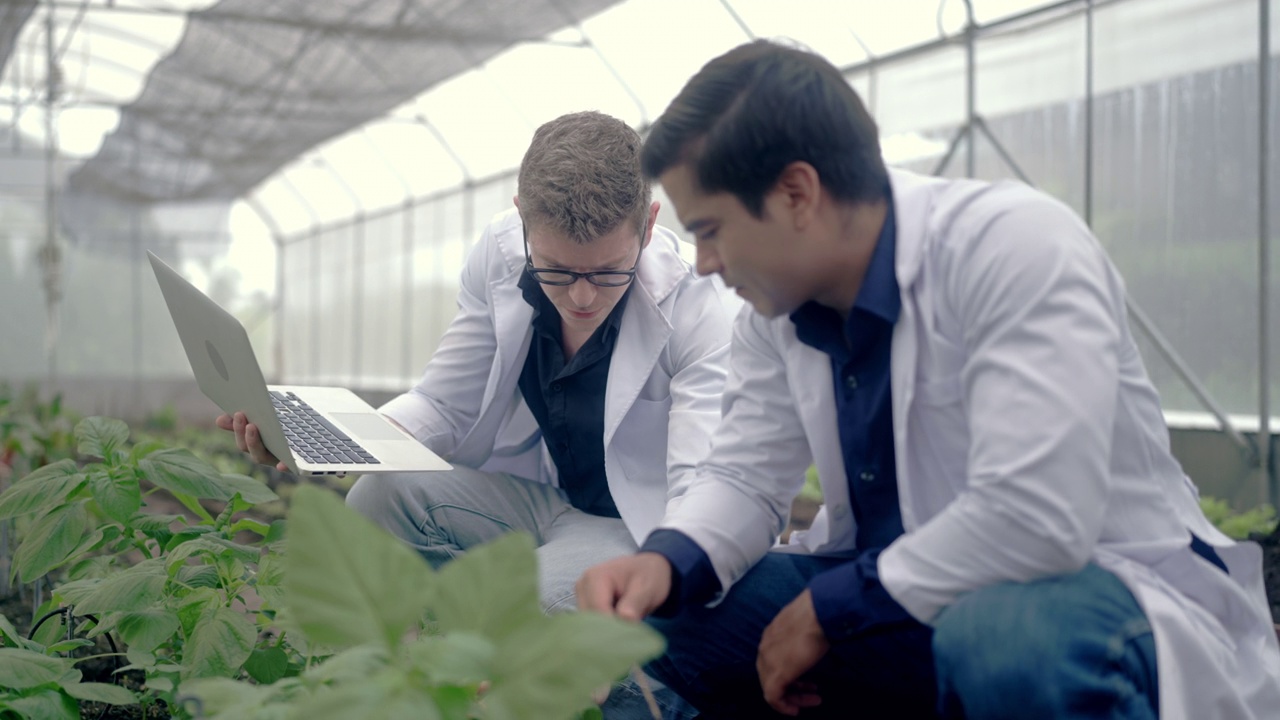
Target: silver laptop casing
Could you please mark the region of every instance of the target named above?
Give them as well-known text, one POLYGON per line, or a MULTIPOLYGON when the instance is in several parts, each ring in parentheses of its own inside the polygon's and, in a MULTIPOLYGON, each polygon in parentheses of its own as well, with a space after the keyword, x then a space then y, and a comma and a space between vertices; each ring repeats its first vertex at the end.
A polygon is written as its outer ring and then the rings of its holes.
POLYGON ((349 389, 317 386, 267 386, 246 331, 242 324, 149 250, 148 256, 201 392, 229 415, 241 410, 258 429, 266 448, 298 475, 333 475, 450 470, 451 465, 387 419, 349 389), (376 464, 308 463, 292 453, 269 395, 271 390, 293 393, 342 430, 380 461, 376 464))

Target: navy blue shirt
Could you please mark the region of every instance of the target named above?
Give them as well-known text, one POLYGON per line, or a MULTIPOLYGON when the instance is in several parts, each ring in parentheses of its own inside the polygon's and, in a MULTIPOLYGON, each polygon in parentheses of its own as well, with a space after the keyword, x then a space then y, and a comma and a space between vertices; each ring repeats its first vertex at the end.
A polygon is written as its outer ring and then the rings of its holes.
POLYGON ((562 322, 558 311, 537 282, 525 271, 518 282, 524 298, 534 309, 532 342, 519 379, 520 390, 541 430, 548 452, 557 469, 560 487, 573 507, 591 514, 616 518, 620 516, 608 487, 604 464, 604 407, 608 373, 623 311, 630 293, 629 287, 607 317, 567 364, 562 344, 562 322))
MULTIPOLYGON (((836 641, 862 633, 879 624, 910 618, 906 612, 880 585, 876 565, 879 552, 903 532, 896 482, 890 380, 890 351, 892 330, 900 311, 899 287, 894 272, 896 225, 891 199, 886 218, 853 307, 844 321, 835 310, 810 302, 791 315, 799 339, 830 356, 835 389, 838 429, 855 523, 857 556, 848 563, 813 577, 809 586, 818 618, 829 640, 836 641)), ((662 528, 649 535, 641 550, 662 553, 673 566, 673 590, 659 614, 674 612, 687 603, 708 601, 720 588, 708 557, 692 540, 680 532, 662 528)))

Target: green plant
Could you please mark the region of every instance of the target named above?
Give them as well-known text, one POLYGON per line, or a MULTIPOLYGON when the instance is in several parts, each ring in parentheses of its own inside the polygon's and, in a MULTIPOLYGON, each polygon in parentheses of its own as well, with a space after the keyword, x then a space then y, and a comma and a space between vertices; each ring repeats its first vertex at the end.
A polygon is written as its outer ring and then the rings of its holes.
POLYGON ((1225 534, 1234 539, 1243 540, 1260 535, 1267 535, 1277 527, 1277 517, 1275 509, 1266 503, 1242 512, 1235 512, 1225 500, 1207 496, 1201 498, 1200 505, 1207 518, 1225 534))
POLYGON ((816 466, 810 465, 806 472, 804 485, 803 485, 799 494, 803 498, 816 502, 821 503, 824 498, 816 466))
POLYGON ((11 475, 21 476, 51 462, 71 457, 74 446, 73 427, 76 418, 62 406, 61 395, 55 395, 47 402, 41 401, 36 387, 32 384, 15 396, 7 384, 0 384, 0 483, 11 475))
MULTIPOLYGON (((74 607, 77 615, 95 614, 100 622, 85 632, 88 639, 113 631, 129 646, 130 667, 145 671, 147 687, 167 702, 181 679, 211 675, 236 676, 242 669, 265 683, 285 675, 292 660, 301 666, 301 659, 263 631, 273 622, 272 590, 280 581, 278 558, 262 551, 281 534, 282 524, 271 526, 239 515, 257 503, 277 499, 271 489, 247 477, 220 473, 184 449, 165 449, 151 442, 127 447, 128 429, 121 421, 94 417, 82 421, 74 428, 80 454, 102 459, 82 465, 67 459, 36 470, 0 495, 0 519, 25 518, 28 524, 13 559, 13 573, 27 582, 61 568, 70 581, 54 589, 53 600, 74 607), (143 501, 164 489, 190 512, 180 515, 143 512, 143 501), (200 503, 204 499, 224 504, 216 517, 200 503), (260 546, 237 541, 242 534, 258 536, 260 546)), ((45 631, 53 638, 64 631, 56 622, 45 631)))
POLYGON ((55 655, 92 642, 82 639, 65 640, 47 647, 21 637, 10 622, 0 615, 0 640, 13 647, 0 647, 0 695, 0 717, 38 718, 42 720, 79 719, 79 703, 83 701, 117 705, 129 705, 138 702, 134 693, 122 687, 105 683, 83 682, 81 671, 73 666, 79 661, 55 655))
POLYGON ((332 492, 304 485, 295 492, 288 520, 267 524, 242 515, 256 503, 276 500, 274 492, 248 477, 220 472, 190 453, 147 441, 128 446, 128 426, 107 418, 87 418, 74 428, 80 453, 100 461, 60 461, 29 474, 0 495, 0 519, 23 518, 26 531, 14 559, 14 573, 25 580, 56 572, 68 581, 54 588, 51 602, 65 609, 30 641, 5 628, 0 687, 13 689, 18 717, 78 717, 75 700, 117 701, 125 696, 80 681, 69 658, 32 659, 83 646, 110 632, 127 644, 125 672, 145 678, 140 702, 163 703, 177 718, 411 718, 526 720, 569 717, 591 705, 591 693, 662 649, 662 639, 650 629, 589 613, 543 616, 538 603, 535 554, 529 537, 514 534, 472 552, 436 573, 410 549, 347 507, 332 492), (149 513, 144 501, 164 491, 182 504, 184 514, 149 513), (31 708, 29 694, 63 714, 31 708), (89 621, 72 628, 72 613, 89 621))
POLYGON ((310 642, 335 653, 322 663, 268 686, 247 687, 230 679, 196 679, 182 684, 183 697, 197 703, 208 720, 251 718, 391 718, 537 720, 569 717, 591 704, 591 691, 621 676, 632 664, 658 654, 663 641, 650 629, 589 612, 543 616, 538 603, 535 555, 530 537, 516 533, 475 549, 435 573, 416 553, 350 509, 328 491, 302 486, 294 496, 288 519, 285 597, 290 619, 310 642))

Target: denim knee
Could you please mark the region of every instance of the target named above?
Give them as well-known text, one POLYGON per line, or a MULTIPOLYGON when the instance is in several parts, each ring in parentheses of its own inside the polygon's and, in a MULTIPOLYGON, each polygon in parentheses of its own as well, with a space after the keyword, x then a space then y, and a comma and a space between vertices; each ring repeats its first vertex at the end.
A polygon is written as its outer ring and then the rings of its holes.
POLYGON ((963 706, 966 715, 978 717, 1097 718, 1152 718, 1158 703, 1154 643, 1146 616, 1126 587, 1112 574, 1092 564, 1076 574, 1027 583, 1008 583, 983 588, 963 596, 940 614, 934 624, 933 648, 942 705, 954 709, 963 706))

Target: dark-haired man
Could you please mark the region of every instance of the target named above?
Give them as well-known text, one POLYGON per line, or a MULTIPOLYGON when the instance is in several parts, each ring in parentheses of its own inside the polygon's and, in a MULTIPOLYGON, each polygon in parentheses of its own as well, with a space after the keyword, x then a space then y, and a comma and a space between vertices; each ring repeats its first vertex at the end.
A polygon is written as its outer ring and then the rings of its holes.
POLYGON ((711 717, 773 716, 1007 718, 1266 718, 1280 709, 1280 655, 1262 594, 1258 548, 1225 538, 1200 512, 1194 487, 1172 457, 1158 400, 1128 330, 1122 281, 1087 227, 1064 205, 1021 184, 933 179, 885 170, 873 121, 836 67, 808 52, 758 41, 727 52, 693 77, 652 128, 642 156, 646 175, 659 178, 697 244, 699 272, 718 274, 754 307, 736 323, 722 421, 692 486, 635 554, 591 568, 578 583, 579 606, 639 619, 655 612, 670 649, 650 669, 711 717), (779 552, 769 552, 810 461, 817 464, 826 502, 812 529, 779 552))

